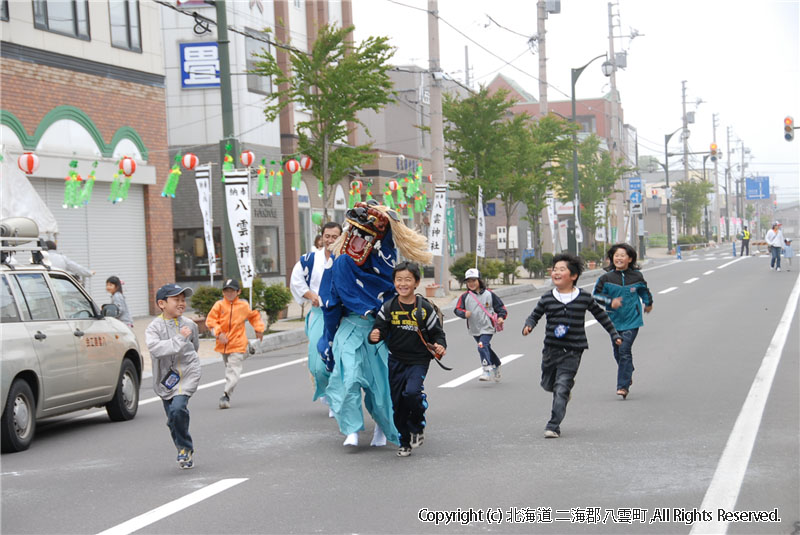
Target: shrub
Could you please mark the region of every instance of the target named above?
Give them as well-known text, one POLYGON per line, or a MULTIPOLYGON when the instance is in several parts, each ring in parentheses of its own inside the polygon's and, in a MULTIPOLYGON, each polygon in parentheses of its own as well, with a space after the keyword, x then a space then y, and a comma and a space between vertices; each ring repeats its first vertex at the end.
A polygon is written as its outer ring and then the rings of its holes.
POLYGON ((534 257, 527 257, 524 264, 525 269, 529 272, 529 274, 536 278, 543 278, 545 270, 544 263, 534 257))
POLYGON ((598 262, 602 260, 602 256, 595 251, 591 249, 586 249, 581 251, 580 256, 584 261, 584 263, 593 262, 598 262))
MULTIPOLYGON (((449 268, 451 275, 458 281, 460 286, 463 286, 465 272, 469 269, 475 267, 475 257, 474 253, 468 253, 457 259, 449 268)), ((504 265, 502 261, 483 258, 478 260, 478 268, 482 279, 486 282, 497 279, 499 275, 503 270, 504 265)))
POLYGON ((514 284, 515 279, 518 275, 516 271, 519 266, 520 268, 521 263, 515 260, 509 260, 509 261, 502 263, 501 269, 503 274, 504 284, 514 284))
POLYGON ((551 268, 553 265, 553 261, 554 255, 553 253, 545 252, 547 253, 542 253, 542 262, 545 268, 551 268))
POLYGON ((264 286, 257 297, 257 301, 260 305, 259 310, 263 310, 267 315, 267 328, 277 321, 279 313, 287 306, 292 299, 291 291, 283 284, 278 283, 267 286, 264 286))
POLYGON ((223 297, 221 289, 206 285, 204 286, 200 286, 195 289, 190 300, 191 307, 199 314, 203 316, 207 316, 214 304, 223 297))

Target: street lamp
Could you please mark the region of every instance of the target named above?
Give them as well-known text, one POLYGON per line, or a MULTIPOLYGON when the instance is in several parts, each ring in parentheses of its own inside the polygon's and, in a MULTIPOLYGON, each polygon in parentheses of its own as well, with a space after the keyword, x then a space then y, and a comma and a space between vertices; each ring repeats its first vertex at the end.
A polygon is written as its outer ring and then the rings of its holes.
MULTIPOLYGON (((579 248, 576 232, 579 224, 579 212, 580 208, 579 187, 577 160, 577 129, 573 134, 573 177, 574 197, 573 201, 574 209, 574 221, 572 226, 569 230, 568 244, 574 243, 574 248, 569 245, 569 251, 578 254, 579 248)), ((576 118, 576 108, 575 87, 578 79, 582 73, 591 63, 600 58, 608 56, 605 54, 601 54, 591 60, 581 67, 571 69, 571 101, 572 123, 577 125, 576 118)), ((614 69, 614 63, 607 61, 602 66, 603 74, 607 77, 611 75, 614 69)))
POLYGON ((668 150, 668 142, 674 134, 683 129, 683 125, 669 134, 665 135, 665 166, 664 164, 665 173, 667 205, 667 238, 668 252, 672 251, 673 247, 673 241, 671 219, 671 205, 670 201, 671 193, 669 182, 669 170, 668 159, 669 155, 668 150))

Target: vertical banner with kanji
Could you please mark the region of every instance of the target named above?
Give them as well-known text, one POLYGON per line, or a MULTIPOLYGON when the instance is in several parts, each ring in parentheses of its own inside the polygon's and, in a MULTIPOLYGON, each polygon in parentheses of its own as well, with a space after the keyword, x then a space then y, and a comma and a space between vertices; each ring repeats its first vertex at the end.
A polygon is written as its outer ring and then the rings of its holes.
POLYGON ((546 198, 547 200, 547 208, 548 222, 550 229, 554 249, 557 241, 557 219, 555 207, 555 199, 552 193, 548 193, 546 198))
POLYGON ((195 170, 196 184, 199 200, 199 205, 203 221, 204 235, 209 267, 209 274, 213 283, 213 277, 216 272, 216 255, 213 234, 212 209, 212 197, 210 187, 211 182, 210 179, 211 169, 209 164, 202 166, 197 166, 195 170))
POLYGON ((483 207, 482 192, 482 188, 479 186, 478 195, 477 215, 476 258, 476 266, 478 257, 485 257, 485 223, 483 207))
POLYGON ((454 207, 447 207, 446 214, 447 236, 449 251, 450 256, 453 257, 456 253, 456 243, 455 220, 455 211, 454 207))
POLYGON ((251 241, 251 202, 249 194, 249 170, 235 169, 223 173, 225 178, 224 186, 228 219, 243 287, 251 289, 254 276, 251 241))
POLYGON ((429 250, 434 256, 441 256, 443 253, 445 233, 445 220, 447 185, 436 185, 435 188, 431 214, 431 221, 428 238, 429 250))
POLYGON ((595 240, 601 243, 605 243, 606 239, 606 203, 601 201, 596 204, 595 209, 595 219, 597 223, 595 230, 595 240))

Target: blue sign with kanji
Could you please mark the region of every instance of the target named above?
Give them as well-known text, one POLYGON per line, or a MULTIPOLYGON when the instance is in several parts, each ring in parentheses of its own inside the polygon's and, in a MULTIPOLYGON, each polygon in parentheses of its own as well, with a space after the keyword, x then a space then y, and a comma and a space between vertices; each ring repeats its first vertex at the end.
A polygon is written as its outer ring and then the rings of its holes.
POLYGON ((770 191, 769 176, 763 176, 759 177, 746 178, 746 183, 745 187, 746 191, 746 199, 751 200, 770 199, 770 191))
POLYGON ((635 176, 637 177, 631 177, 627 180, 629 180, 629 189, 632 190, 641 190, 643 185, 641 177, 635 176))

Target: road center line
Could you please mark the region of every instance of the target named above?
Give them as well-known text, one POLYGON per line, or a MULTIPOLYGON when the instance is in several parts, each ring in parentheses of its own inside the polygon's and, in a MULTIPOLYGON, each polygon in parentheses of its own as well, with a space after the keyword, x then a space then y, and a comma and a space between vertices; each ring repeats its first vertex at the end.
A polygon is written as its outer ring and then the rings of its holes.
MULTIPOLYGON (((482 367, 467 373, 459 377, 441 385, 439 385, 439 388, 454 388, 463 384, 472 379, 479 377, 483 371, 482 367)), ((510 354, 500 359, 502 364, 505 364, 523 356, 523 354, 510 354)))
POLYGON ((234 479, 224 479, 159 507, 120 524, 102 532, 98 535, 127 535, 165 518, 215 495, 226 490, 247 480, 247 478, 238 478, 234 479))
POLYGON ((718 267, 717 269, 722 269, 730 265, 750 257, 738 257, 736 259, 719 266, 718 267))
MULTIPOLYGON (((735 508, 740 491, 773 382, 792 323, 800 294, 800 278, 797 278, 782 316, 772 338, 727 442, 701 506, 701 510, 715 511, 719 509, 730 511, 735 508)), ((728 522, 714 521, 712 522, 696 522, 689 534, 710 533, 727 533, 728 522)))
POLYGON ((684 284, 690 284, 700 279, 696 277, 692 278, 691 278, 685 281, 684 280, 684 284))
POLYGON ((708 275, 714 273, 715 270, 711 270, 704 272, 703 275, 708 275))
POLYGON ((665 294, 673 291, 677 289, 677 287, 672 287, 668 288, 657 293, 661 294, 665 294))

